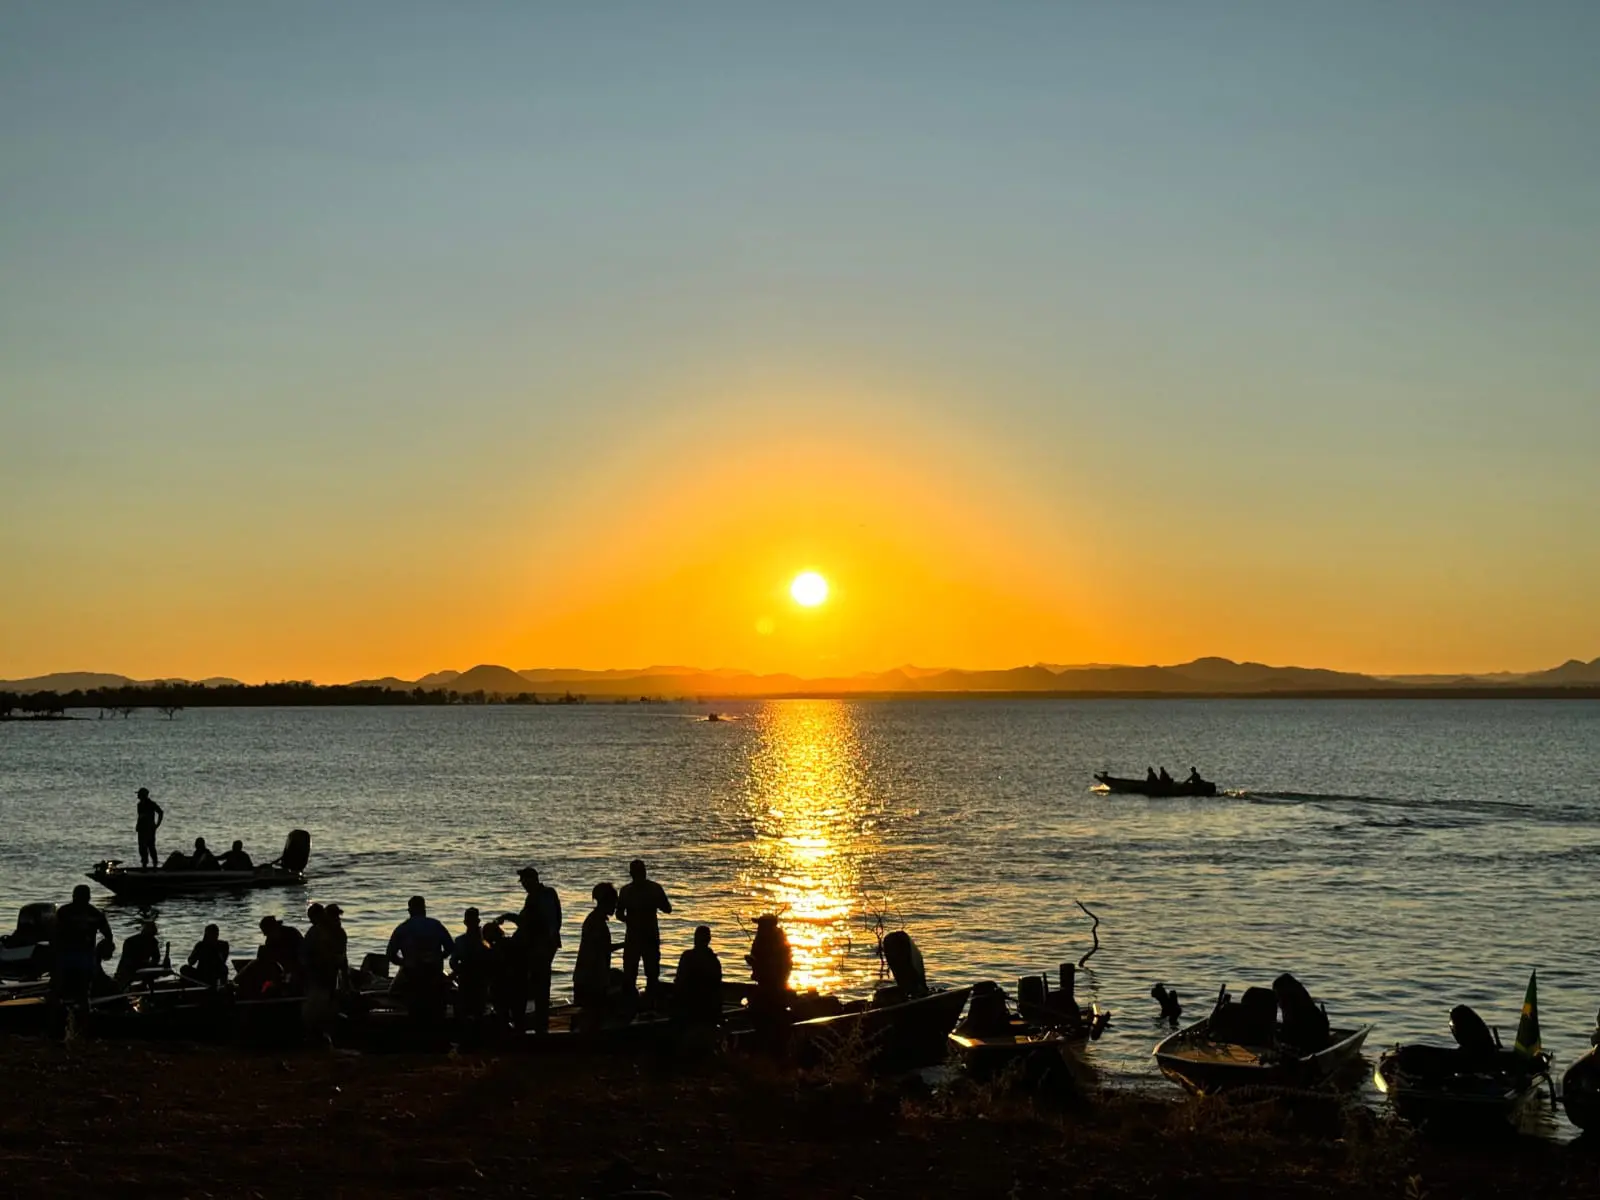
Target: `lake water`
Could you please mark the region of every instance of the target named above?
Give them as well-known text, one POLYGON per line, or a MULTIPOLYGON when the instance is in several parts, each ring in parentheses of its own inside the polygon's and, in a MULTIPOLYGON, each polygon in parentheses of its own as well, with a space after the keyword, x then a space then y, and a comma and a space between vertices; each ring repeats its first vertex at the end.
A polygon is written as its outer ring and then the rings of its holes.
MULTIPOLYGON (((163 903, 158 917, 178 956, 211 920, 247 954, 263 912, 298 918, 311 898, 343 905, 354 951, 379 950, 416 891, 453 927, 468 903, 489 913, 519 907, 515 870, 531 862, 561 892, 567 913, 566 972, 593 883, 624 880, 629 858, 643 856, 675 904, 662 929, 669 964, 699 921, 711 924, 729 976, 738 976, 754 916, 783 911, 803 984, 860 990, 877 977, 874 920, 911 930, 938 980, 1013 979, 1087 952, 1091 926, 1076 900, 1099 913, 1101 945, 1080 992, 1115 1011, 1113 1028, 1091 1054, 1113 1072, 1147 1075, 1158 1032, 1150 985, 1165 980, 1199 1016, 1223 982, 1237 990, 1293 969, 1338 1020, 1374 1021, 1373 1045, 1445 1033, 1450 1006, 1470 1002, 1510 1037, 1529 970, 1538 967, 1546 1046, 1567 1063, 1585 1048, 1600 995, 1595 866, 1600 857, 1600 701, 945 701, 787 701, 725 706, 738 719, 710 724, 684 706, 636 706, 186 710, 171 721, 147 712, 122 720, 0 724, 0 907, 67 896, 99 858, 136 859, 133 789, 147 785, 166 810, 162 853, 204 837, 218 851, 239 836, 259 862, 275 857, 293 826, 313 834, 308 888, 163 903), (1152 762, 1184 774, 1194 763, 1231 792, 1215 799, 1149 800, 1092 793, 1093 770, 1140 774, 1152 762)), ((119 939, 137 926, 138 910, 109 902, 119 939)))

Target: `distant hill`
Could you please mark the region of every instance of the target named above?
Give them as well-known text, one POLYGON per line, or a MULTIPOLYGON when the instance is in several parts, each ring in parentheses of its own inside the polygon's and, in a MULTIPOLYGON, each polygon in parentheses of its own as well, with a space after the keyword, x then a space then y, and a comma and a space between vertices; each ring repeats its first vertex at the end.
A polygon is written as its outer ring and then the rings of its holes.
POLYGON ((191 681, 179 678, 136 680, 125 675, 95 672, 63 672, 15 680, 0 680, 0 690, 23 694, 35 692, 53 692, 64 693, 94 689, 167 684, 177 685, 198 682, 206 686, 238 685, 240 681, 224 677, 215 677, 200 681, 191 681))
POLYGON ((1532 684, 1553 684, 1565 686, 1574 685, 1600 684, 1600 657, 1586 663, 1576 659, 1572 659, 1555 668, 1522 677, 1522 681, 1532 684))
POLYGON ((508 695, 521 694, 540 690, 532 682, 513 670, 503 666, 487 664, 480 664, 457 676, 444 685, 450 691, 466 693, 482 690, 487 693, 508 695))

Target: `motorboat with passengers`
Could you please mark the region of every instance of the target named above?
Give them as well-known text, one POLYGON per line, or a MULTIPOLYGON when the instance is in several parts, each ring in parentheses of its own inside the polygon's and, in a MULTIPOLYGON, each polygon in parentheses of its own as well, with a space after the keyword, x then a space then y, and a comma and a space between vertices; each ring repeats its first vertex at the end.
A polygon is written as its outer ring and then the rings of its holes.
POLYGON ((1211 797, 1217 794, 1217 784, 1199 776, 1195 770, 1189 777, 1180 780, 1160 775, 1148 775, 1142 778, 1119 777, 1103 772, 1093 774, 1097 784, 1112 793, 1143 795, 1154 798, 1177 797, 1211 797))
POLYGON ((296 829, 289 833, 281 856, 275 861, 246 870, 229 870, 215 867, 207 868, 132 867, 114 859, 100 862, 87 876, 122 898, 138 901, 158 899, 167 895, 205 893, 285 886, 303 886, 307 880, 304 871, 309 859, 311 840, 308 831, 296 829))

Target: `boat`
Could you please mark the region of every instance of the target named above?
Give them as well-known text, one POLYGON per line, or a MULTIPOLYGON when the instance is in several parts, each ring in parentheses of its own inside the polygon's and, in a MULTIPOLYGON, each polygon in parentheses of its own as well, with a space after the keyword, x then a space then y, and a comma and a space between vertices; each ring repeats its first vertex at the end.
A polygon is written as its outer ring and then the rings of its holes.
POLYGON ((1561 1086, 1561 1102, 1573 1124, 1585 1131, 1600 1130, 1600 1015, 1597 1015, 1597 1026, 1590 1038, 1592 1048, 1576 1059, 1563 1075, 1561 1086))
POLYGON ((1292 975, 1284 974, 1269 988, 1251 987, 1235 1002, 1224 986, 1210 1015, 1168 1037, 1155 1047, 1154 1055, 1163 1074, 1193 1091, 1210 1092, 1240 1087, 1311 1088, 1357 1078, 1360 1050, 1372 1027, 1337 1028, 1330 1026, 1325 1013, 1292 975), (1280 1004, 1285 1016, 1279 1020, 1280 1004))
POLYGON ((1106 773, 1094 773, 1094 779, 1111 793, 1137 794, 1153 797, 1211 797, 1217 795, 1217 786, 1214 782, 1202 779, 1162 781, 1158 779, 1117 777, 1106 773))
MULTIPOLYGON (((1018 980, 1016 1011, 1012 1010, 1002 989, 992 981, 974 985, 966 1014, 949 1035, 948 1041, 966 1073, 988 1079, 1014 1070, 1030 1080, 1044 1076, 1070 1053, 1099 1038, 1109 1022, 1109 1015, 1096 1007, 1087 1017, 1072 1000, 1070 986, 1051 996, 1044 976, 1031 976, 1018 980)), ((1062 977, 1070 981, 1073 963, 1061 965, 1062 977)))
POLYGON ((895 983, 878 989, 870 1000, 845 1002, 837 1013, 796 1021, 790 1029, 790 1047, 795 1058, 804 1065, 846 1060, 881 1070, 908 1070, 942 1063, 948 1054, 947 1036, 958 1022, 974 989, 971 985, 936 989, 927 984, 922 958, 910 936, 903 931, 894 931, 884 937, 883 953, 895 983))
POLYGON ((1374 1076, 1378 1089, 1387 1095, 1397 1114, 1414 1125, 1436 1132, 1485 1133, 1515 1129, 1544 1092, 1555 1098, 1549 1070, 1550 1058, 1534 1040, 1531 1047, 1524 1044, 1520 1033, 1516 1048, 1505 1049, 1476 1012, 1463 1004, 1450 1013, 1450 1027, 1456 1046, 1421 1044, 1397 1045, 1380 1057, 1374 1076))
POLYGON ((87 876, 122 898, 138 901, 158 899, 167 895, 221 892, 285 886, 303 886, 307 880, 304 871, 310 852, 310 834, 303 830, 294 830, 288 835, 282 856, 276 861, 245 871, 219 869, 174 869, 163 867, 124 867, 120 860, 105 860, 95 866, 87 876))
POLYGON ((0 937, 0 978, 17 979, 32 979, 48 971, 50 962, 50 941, 54 931, 56 904, 48 902, 38 902, 25 905, 19 910, 16 927, 13 933, 0 937))

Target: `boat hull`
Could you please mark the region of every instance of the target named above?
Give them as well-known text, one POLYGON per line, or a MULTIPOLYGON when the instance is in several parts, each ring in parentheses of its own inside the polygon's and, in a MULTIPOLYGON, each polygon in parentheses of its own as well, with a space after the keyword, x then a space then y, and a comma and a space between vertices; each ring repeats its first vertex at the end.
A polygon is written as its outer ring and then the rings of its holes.
POLYGON ((1562 1104, 1573 1124, 1585 1131, 1600 1130, 1600 1060, 1595 1049, 1591 1049, 1572 1063, 1563 1076, 1561 1094, 1562 1104))
POLYGON ((817 1062, 858 1057, 878 1070, 910 1070, 943 1062, 948 1053, 948 1036, 959 1019, 973 988, 964 986, 901 1002, 797 1022, 791 1029, 792 1045, 800 1062, 817 1062))
POLYGON ((120 897, 130 899, 158 898, 170 895, 230 892, 272 887, 305 886, 306 879, 303 873, 274 866, 261 867, 251 871, 199 870, 170 870, 163 868, 125 868, 113 863, 102 863, 86 876, 120 897))
POLYGON ((1176 780, 1169 784, 1141 779, 1115 777, 1105 773, 1095 773, 1094 778, 1111 793, 1142 795, 1153 798, 1190 797, 1214 797, 1217 793, 1217 785, 1210 781, 1190 782, 1186 780, 1176 780))
POLYGON ((1372 1027, 1330 1030, 1330 1043, 1312 1054, 1287 1054, 1273 1047, 1255 1047, 1215 1041, 1209 1037, 1209 1016, 1162 1041, 1153 1052, 1163 1073, 1192 1091, 1206 1093, 1250 1087, 1283 1088, 1315 1088, 1357 1079, 1361 1049, 1372 1027))
POLYGON ((1396 1113, 1412 1124, 1436 1132, 1459 1133, 1505 1132, 1516 1129, 1539 1100, 1550 1080, 1543 1060, 1517 1062, 1511 1051, 1502 1051, 1474 1070, 1454 1068, 1453 1064, 1465 1064, 1458 1049, 1432 1046, 1409 1046, 1385 1052, 1374 1071, 1374 1082, 1388 1097, 1396 1113))

